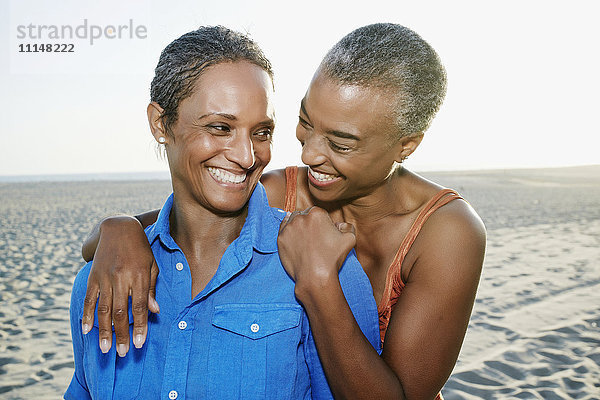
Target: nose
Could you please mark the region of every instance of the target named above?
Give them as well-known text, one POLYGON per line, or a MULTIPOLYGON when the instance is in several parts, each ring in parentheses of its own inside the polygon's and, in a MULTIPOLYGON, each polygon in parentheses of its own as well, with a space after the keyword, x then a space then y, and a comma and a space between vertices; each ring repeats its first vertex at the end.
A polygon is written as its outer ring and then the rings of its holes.
POLYGON ((304 164, 309 166, 313 165, 319 165, 326 161, 325 156, 320 148, 323 144, 320 136, 312 132, 303 132, 300 136, 297 132, 297 136, 300 141, 302 145, 302 154, 301 159, 304 164))
POLYGON ((253 167, 256 161, 255 157, 254 146, 249 132, 236 132, 231 141, 229 150, 226 157, 231 161, 237 163, 241 167, 245 169, 249 169, 253 167))

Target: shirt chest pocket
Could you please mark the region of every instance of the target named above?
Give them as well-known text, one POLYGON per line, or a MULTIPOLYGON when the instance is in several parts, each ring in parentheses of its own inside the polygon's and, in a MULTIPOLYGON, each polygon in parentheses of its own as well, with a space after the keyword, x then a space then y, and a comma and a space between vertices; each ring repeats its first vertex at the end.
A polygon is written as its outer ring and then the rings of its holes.
POLYGON ((274 303, 270 304, 226 304, 215 306, 213 315, 209 357, 209 398, 232 399, 244 399, 287 398, 296 384, 300 384, 307 372, 298 370, 305 367, 302 344, 302 332, 301 325, 302 309, 298 304, 274 303))

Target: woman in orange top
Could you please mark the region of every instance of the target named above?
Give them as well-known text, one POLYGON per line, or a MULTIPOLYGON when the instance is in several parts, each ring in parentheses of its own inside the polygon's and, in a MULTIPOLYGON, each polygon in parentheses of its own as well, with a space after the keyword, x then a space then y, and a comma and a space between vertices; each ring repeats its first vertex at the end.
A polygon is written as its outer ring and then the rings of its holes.
MULTIPOLYGON (((404 168, 401 163, 415 151, 442 102, 446 87, 445 71, 435 51, 415 32, 397 24, 374 24, 357 29, 345 37, 330 50, 317 70, 301 103, 296 135, 302 145, 302 161, 308 166, 268 172, 262 179, 272 206, 294 211, 282 224, 278 241, 282 263, 296 283, 296 295, 307 311, 321 360, 333 393, 337 398, 368 399, 431 399, 437 396, 455 365, 468 323, 478 284, 485 250, 485 228, 476 213, 457 193, 431 182, 404 168), (354 319, 340 288, 337 272, 346 255, 353 247, 371 282, 379 311, 383 351, 380 356, 363 336, 354 319)), ((141 346, 145 337, 146 310, 158 311, 157 304, 145 297, 150 287, 152 255, 138 220, 130 217, 113 217, 103 221, 84 246, 84 258, 90 259, 97 244, 94 267, 89 280, 83 323, 91 323, 99 293, 99 322, 110 335, 111 316, 126 316, 128 294, 132 295, 134 345, 141 346)), ((116 343, 130 343, 126 318, 115 318, 116 343)), ((157 213, 151 212, 138 217, 144 226, 154 222, 157 213)))

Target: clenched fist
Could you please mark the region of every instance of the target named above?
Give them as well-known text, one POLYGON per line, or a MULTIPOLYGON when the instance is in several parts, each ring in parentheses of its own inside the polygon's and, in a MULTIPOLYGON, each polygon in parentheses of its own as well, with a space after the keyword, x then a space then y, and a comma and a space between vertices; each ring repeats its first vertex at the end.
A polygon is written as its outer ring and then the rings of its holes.
POLYGON ((351 249, 356 245, 356 239, 353 225, 346 223, 334 223, 327 212, 320 208, 314 206, 306 210, 294 212, 288 215, 281 224, 278 238, 279 256, 286 271, 296 283, 296 293, 301 302, 300 294, 305 292, 299 288, 306 289, 322 286, 330 279, 337 279, 338 272, 351 249))

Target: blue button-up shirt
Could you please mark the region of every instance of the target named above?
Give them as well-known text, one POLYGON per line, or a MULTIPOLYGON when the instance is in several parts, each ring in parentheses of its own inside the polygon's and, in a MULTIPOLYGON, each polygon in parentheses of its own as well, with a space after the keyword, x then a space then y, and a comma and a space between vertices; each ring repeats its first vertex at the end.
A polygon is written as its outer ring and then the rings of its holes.
MULTIPOLYGON (((131 346, 125 358, 117 357, 114 345, 106 355, 99 350, 97 315, 92 330, 84 336, 81 331, 82 309, 91 262, 87 264, 76 277, 73 289, 70 310, 75 363, 75 372, 64 399, 279 399, 332 398, 316 349, 306 314, 294 295, 294 282, 286 273, 279 259, 276 240, 279 226, 285 214, 282 210, 269 207, 264 189, 259 183, 250 199, 247 218, 239 236, 226 250, 215 274, 207 285, 195 298, 191 299, 191 273, 184 254, 170 235, 169 218, 174 196, 169 197, 159 214, 157 221, 145 230, 160 271, 156 284, 156 297, 161 307, 160 314, 149 314, 147 343, 139 350, 131 346)), ((380 342, 377 309, 369 281, 353 251, 348 255, 339 275, 344 294, 363 333, 378 351, 380 342)))

